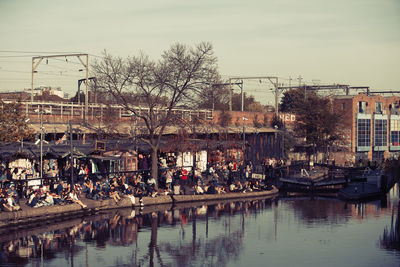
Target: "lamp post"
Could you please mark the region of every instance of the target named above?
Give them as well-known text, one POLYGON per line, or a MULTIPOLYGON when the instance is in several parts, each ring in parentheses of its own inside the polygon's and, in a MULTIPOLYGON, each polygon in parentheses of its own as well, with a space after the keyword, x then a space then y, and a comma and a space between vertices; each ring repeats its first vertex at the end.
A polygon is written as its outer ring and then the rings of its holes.
POLYGON ((43 106, 40 111, 40 170, 41 186, 43 183, 43 129, 44 131, 43 124, 43 106))
MULTIPOLYGON (((281 159, 283 157, 284 151, 284 144, 280 141, 284 139, 284 135, 283 134, 279 129, 278 125, 275 125, 274 128, 277 132, 275 132, 275 144, 278 144, 280 145, 275 149, 277 154, 277 158, 281 159), (278 138, 279 136, 281 137, 280 139, 278 138)), ((274 146, 276 147, 278 145, 274 146)), ((283 140, 282 142, 284 142, 283 140)))
POLYGON ((41 108, 35 110, 35 111, 40 113, 40 174, 41 184, 43 184, 43 141, 44 143, 43 137, 44 133, 43 118, 43 113, 50 114, 51 112, 51 111, 43 109, 43 105, 39 107, 41 108))
POLYGON ((245 133, 245 121, 249 119, 246 119, 248 118, 242 117, 243 121, 243 142, 242 146, 243 154, 243 165, 245 162, 245 149, 246 147, 245 144, 246 146, 245 142, 246 144, 245 133))
POLYGON ((70 183, 71 189, 74 188, 74 166, 73 145, 72 143, 73 137, 72 120, 69 120, 69 124, 70 138, 70 183))

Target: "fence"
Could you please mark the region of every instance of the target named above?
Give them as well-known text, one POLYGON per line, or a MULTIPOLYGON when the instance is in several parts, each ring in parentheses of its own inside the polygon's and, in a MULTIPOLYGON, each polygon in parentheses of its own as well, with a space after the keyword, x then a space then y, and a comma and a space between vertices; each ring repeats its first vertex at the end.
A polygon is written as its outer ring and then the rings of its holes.
MULTIPOLYGON (((98 123, 107 120, 114 120, 118 117, 119 122, 129 122, 135 117, 132 112, 119 105, 91 104, 88 105, 88 111, 85 115, 85 105, 75 103, 37 102, 23 101, 25 102, 21 102, 23 111, 31 120, 31 122, 40 122, 40 111, 43 110, 47 111, 43 115, 44 122, 50 122, 65 123, 71 120, 74 122, 78 122, 85 121, 98 123)), ((172 115, 176 115, 186 120, 197 118, 204 120, 213 120, 213 110, 197 110, 176 108, 172 110, 172 115)), ((149 108, 137 106, 132 108, 139 114, 145 114, 149 112, 149 108)), ((155 114, 164 115, 168 110, 160 108, 155 110, 155 114)), ((5 100, 4 102, 13 102, 5 100)))

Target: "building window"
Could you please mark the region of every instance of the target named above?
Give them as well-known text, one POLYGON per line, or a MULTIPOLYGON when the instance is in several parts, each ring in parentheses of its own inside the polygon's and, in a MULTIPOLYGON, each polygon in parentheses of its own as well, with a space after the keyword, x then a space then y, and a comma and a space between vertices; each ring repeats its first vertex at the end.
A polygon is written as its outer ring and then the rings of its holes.
POLYGON ((383 119, 375 119, 375 125, 374 146, 381 147, 383 147, 387 146, 387 120, 383 119))
POLYGON ((358 119, 357 122, 357 143, 358 147, 370 147, 371 145, 371 120, 369 119, 358 119))
POLYGON ((363 101, 359 101, 361 102, 358 102, 359 106, 359 113, 365 114, 366 112, 367 102, 363 101))
MULTIPOLYGON (((390 145, 393 146, 399 146, 400 148, 400 119, 398 118, 391 118, 390 121, 390 145)), ((392 115, 391 117, 393 117, 392 115)))
POLYGON ((376 102, 375 105, 375 113, 378 114, 382 114, 382 103, 380 102, 376 102))
POLYGON ((390 114, 395 115, 399 115, 400 111, 399 113, 399 103, 397 102, 395 102, 389 105, 390 114))
POLYGON ((391 145, 394 146, 399 146, 399 136, 400 136, 399 134, 400 132, 398 131, 391 131, 391 145))

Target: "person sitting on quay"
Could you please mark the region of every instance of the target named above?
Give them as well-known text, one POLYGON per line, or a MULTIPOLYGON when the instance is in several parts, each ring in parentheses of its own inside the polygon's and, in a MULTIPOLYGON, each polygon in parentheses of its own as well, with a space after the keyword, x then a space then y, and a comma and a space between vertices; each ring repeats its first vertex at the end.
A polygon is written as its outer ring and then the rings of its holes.
POLYGON ((14 183, 11 183, 8 190, 7 189, 7 194, 13 198, 16 203, 19 203, 19 196, 17 190, 16 191, 14 183))
POLYGON ((50 192, 46 192, 46 193, 43 200, 44 204, 44 206, 51 206, 55 204, 54 199, 51 193, 50 192))
POLYGON ((196 168, 194 172, 194 179, 193 179, 195 184, 202 186, 204 186, 204 181, 202 177, 201 172, 199 168, 196 168))
POLYGON ((34 208, 40 207, 41 205, 40 203, 39 205, 40 199, 40 195, 38 191, 34 191, 30 193, 29 196, 28 200, 26 204, 31 207, 34 208))
POLYGON ((132 205, 135 205, 135 200, 134 189, 132 185, 124 184, 125 188, 125 192, 124 193, 131 201, 132 205))
POLYGON ((36 208, 44 206, 50 206, 58 204, 63 204, 64 200, 62 197, 62 193, 63 191, 58 188, 60 190, 55 189, 54 192, 49 192, 46 187, 47 186, 42 185, 38 190, 33 190, 33 188, 32 187, 28 188, 27 194, 28 196, 27 205, 31 207, 36 208))
POLYGON ((110 188, 109 193, 110 198, 114 199, 114 200, 117 204, 121 199, 121 197, 119 195, 118 187, 115 187, 113 183, 110 188))
POLYGON ((224 187, 222 186, 217 186, 216 188, 217 194, 225 194, 226 192, 224 187))
POLYGON ((63 180, 61 180, 58 184, 55 190, 55 192, 57 195, 61 195, 61 192, 64 190, 66 190, 67 186, 63 180))
POLYGON ((179 195, 183 193, 182 189, 181 191, 181 186, 178 181, 176 181, 173 187, 173 195, 179 195))
POLYGON ((240 181, 237 181, 236 184, 235 183, 233 187, 230 188, 234 189, 230 191, 233 192, 241 192, 243 191, 243 187, 240 181))
POLYGON ((229 191, 232 192, 238 192, 236 191, 237 189, 235 185, 235 183, 231 183, 229 186, 229 191))
POLYGON ((249 181, 247 181, 243 184, 243 188, 242 193, 251 192, 253 191, 250 185, 249 181))
POLYGON ((87 208, 87 204, 86 206, 81 200, 79 200, 76 192, 75 189, 72 189, 70 193, 69 191, 68 198, 69 200, 75 203, 80 205, 83 208, 87 208))
POLYGON ((203 195, 204 193, 204 191, 202 187, 200 186, 202 185, 195 184, 193 190, 194 195, 203 195))
POLYGON ((205 188, 206 194, 216 194, 218 193, 214 184, 213 181, 209 181, 209 183, 207 187, 205 188))
POLYGON ((92 199, 92 195, 94 191, 94 185, 92 180, 88 180, 84 181, 84 182, 82 186, 82 193, 86 195, 84 196, 89 199, 92 199))
POLYGON ((153 178, 155 177, 150 177, 147 181, 147 187, 150 188, 151 186, 155 186, 156 182, 157 181, 153 178))
POLYGON ((0 198, 1 203, 1 207, 3 211, 7 211, 11 212, 12 211, 17 211, 21 210, 20 206, 17 204, 13 196, 9 195, 8 193, 3 191, 3 197, 0 198))

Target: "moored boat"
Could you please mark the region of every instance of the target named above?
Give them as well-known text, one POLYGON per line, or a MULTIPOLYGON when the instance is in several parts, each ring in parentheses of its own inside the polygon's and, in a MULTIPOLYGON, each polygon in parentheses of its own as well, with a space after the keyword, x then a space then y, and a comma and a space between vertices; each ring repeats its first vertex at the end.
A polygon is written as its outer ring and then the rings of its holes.
POLYGON ((344 200, 357 201, 378 198, 384 195, 386 193, 379 188, 379 187, 374 184, 367 183, 363 183, 357 182, 359 183, 352 183, 350 184, 346 187, 338 191, 338 197, 344 200))
POLYGON ((340 189, 338 193, 338 197, 344 200, 356 201, 365 200, 382 197, 386 192, 386 186, 387 181, 386 177, 382 171, 378 170, 371 170, 369 169, 363 174, 364 182, 354 182, 349 184, 344 188, 340 189))

